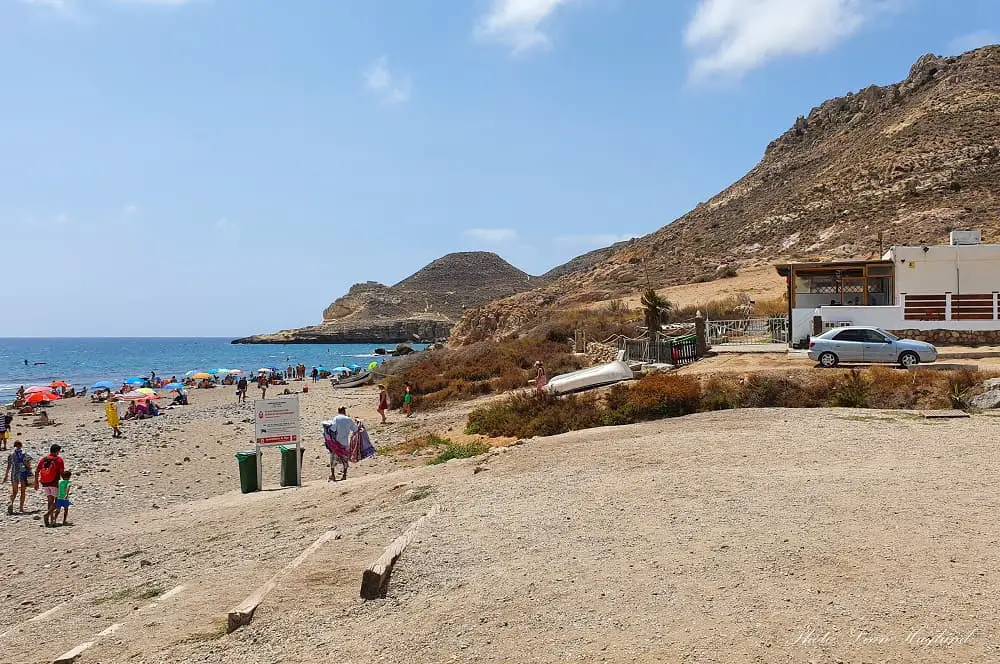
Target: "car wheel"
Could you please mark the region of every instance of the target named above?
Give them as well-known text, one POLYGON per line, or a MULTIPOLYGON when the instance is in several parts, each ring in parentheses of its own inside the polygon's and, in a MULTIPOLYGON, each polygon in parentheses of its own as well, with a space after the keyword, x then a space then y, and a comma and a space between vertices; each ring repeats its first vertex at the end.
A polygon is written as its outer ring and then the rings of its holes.
POLYGON ((914 352, 908 351, 901 354, 899 358, 899 364, 904 368, 910 368, 918 365, 920 362, 919 356, 914 352))
POLYGON ((832 368, 837 366, 839 362, 838 356, 832 352, 823 352, 818 359, 820 365, 826 368, 832 368))

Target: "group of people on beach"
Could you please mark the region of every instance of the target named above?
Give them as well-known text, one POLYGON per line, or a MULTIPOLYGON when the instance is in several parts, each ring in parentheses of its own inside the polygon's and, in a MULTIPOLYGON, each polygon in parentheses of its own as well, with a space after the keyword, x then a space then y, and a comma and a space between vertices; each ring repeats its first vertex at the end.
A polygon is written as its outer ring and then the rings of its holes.
POLYGON ((42 489, 46 499, 46 510, 43 517, 44 527, 55 527, 61 524, 57 520, 62 511, 61 526, 73 525, 67 521, 71 504, 70 497, 72 490, 72 472, 65 468, 65 461, 60 455, 62 447, 57 444, 51 445, 49 453, 33 465, 33 460, 19 439, 14 441, 12 450, 6 460, 3 483, 10 482, 11 492, 7 510, 7 515, 13 515, 15 502, 18 502, 18 510, 21 514, 25 513, 28 486, 32 485, 35 491, 42 489))

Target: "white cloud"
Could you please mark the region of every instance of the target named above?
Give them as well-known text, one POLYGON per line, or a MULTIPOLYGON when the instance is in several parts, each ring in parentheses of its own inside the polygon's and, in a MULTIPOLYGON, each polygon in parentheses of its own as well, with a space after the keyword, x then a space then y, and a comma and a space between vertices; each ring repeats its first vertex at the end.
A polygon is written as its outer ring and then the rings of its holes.
POLYGON ((401 76, 391 71, 387 56, 381 56, 374 61, 364 73, 365 88, 374 94, 382 101, 388 104, 397 104, 404 103, 410 99, 412 92, 412 82, 409 76, 401 76))
POLYGON ((979 30, 955 38, 949 44, 949 51, 954 54, 959 54, 988 45, 1000 43, 1000 34, 987 30, 979 30))
POLYGON ((685 30, 684 39, 686 46, 697 53, 692 70, 693 77, 702 79, 720 75, 736 77, 779 57, 825 51, 857 32, 872 15, 896 4, 893 0, 699 0, 695 13, 685 30))
POLYGON ((496 41, 509 46, 514 54, 519 54, 538 48, 547 48, 551 46, 551 39, 543 29, 543 25, 557 9, 576 0, 492 0, 491 8, 477 23, 474 33, 477 38, 487 40, 496 41))
POLYGON ((616 243, 625 241, 637 237, 635 234, 627 234, 597 233, 595 234, 565 235, 555 237, 553 241, 557 246, 563 249, 580 250, 591 250, 601 248, 608 247, 616 243))
POLYGON ((517 236, 517 232, 513 229, 501 228, 472 228, 465 231, 465 235, 479 242, 492 245, 506 243, 516 240, 517 236))

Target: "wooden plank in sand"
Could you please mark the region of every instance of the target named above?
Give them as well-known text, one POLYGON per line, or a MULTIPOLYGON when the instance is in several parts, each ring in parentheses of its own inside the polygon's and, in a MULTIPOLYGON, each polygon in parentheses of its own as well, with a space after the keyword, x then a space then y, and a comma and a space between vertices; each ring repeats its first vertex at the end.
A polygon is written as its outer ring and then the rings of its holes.
POLYGON ((320 548, 323 544, 331 539, 337 539, 341 536, 338 530, 334 529, 323 534, 298 556, 273 576, 262 586, 256 590, 228 613, 227 628, 227 633, 231 633, 237 629, 250 623, 258 606, 262 603, 264 599, 276 586, 281 577, 298 567, 313 553, 320 548))
POLYGON ((425 521, 435 515, 439 509, 439 505, 435 504, 427 513, 410 526, 408 530, 389 545, 378 559, 367 568, 363 574, 360 594, 363 599, 370 600, 385 597, 390 577, 395 564, 398 559, 425 521))
POLYGON ((929 410, 925 411, 920 411, 920 413, 924 418, 931 419, 942 419, 965 418, 971 417, 969 414, 961 410, 929 410))

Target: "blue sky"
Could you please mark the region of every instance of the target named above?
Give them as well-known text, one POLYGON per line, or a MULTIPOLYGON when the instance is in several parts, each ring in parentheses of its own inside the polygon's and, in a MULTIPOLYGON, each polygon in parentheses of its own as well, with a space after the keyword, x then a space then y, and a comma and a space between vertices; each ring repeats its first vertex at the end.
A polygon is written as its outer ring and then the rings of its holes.
POLYGON ((323 308, 356 281, 395 282, 447 251, 489 249, 535 275, 589 249, 663 226, 737 179, 757 162, 767 144, 817 103, 852 90, 899 80, 922 53, 950 54, 1000 40, 1000 6, 990 0, 396 0, 0 0, 0 253, 0 277, 5 285, 0 336, 241 335, 318 322, 323 308))

